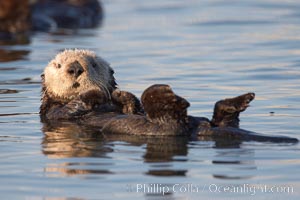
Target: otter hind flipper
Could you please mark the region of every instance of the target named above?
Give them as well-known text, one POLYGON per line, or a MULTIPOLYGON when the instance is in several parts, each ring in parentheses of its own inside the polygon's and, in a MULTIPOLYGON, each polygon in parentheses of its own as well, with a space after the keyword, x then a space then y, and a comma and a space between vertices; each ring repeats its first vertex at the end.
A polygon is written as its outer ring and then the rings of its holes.
POLYGON ((239 114, 244 111, 248 108, 250 103, 255 97, 255 93, 248 93, 232 98, 225 99, 219 101, 215 104, 213 117, 211 121, 212 126, 225 127, 239 127, 239 114))

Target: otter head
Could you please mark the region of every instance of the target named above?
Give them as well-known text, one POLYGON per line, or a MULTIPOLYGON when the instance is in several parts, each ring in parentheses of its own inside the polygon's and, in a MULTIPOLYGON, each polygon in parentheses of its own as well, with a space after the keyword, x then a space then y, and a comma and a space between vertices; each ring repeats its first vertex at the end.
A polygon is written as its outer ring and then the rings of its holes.
POLYGON ((71 100, 75 97, 89 90, 98 89, 103 90, 109 98, 111 93, 116 87, 115 79, 113 75, 114 71, 113 70, 106 61, 96 55, 94 52, 86 50, 76 50, 66 50, 58 54, 46 67, 42 76, 43 82, 43 93, 54 99, 62 101, 67 101, 71 100))

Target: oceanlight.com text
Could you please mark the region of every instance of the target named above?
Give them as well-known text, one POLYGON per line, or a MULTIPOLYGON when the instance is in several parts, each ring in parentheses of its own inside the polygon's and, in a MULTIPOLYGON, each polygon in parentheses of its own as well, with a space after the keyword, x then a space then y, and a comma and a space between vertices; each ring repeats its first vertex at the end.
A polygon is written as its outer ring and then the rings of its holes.
POLYGON ((128 192, 132 192, 150 194, 159 194, 164 195, 172 193, 199 193, 203 192, 216 193, 226 193, 247 194, 252 196, 261 193, 283 193, 290 194, 294 193, 294 187, 286 185, 276 185, 254 184, 234 184, 230 185, 220 184, 213 184, 215 183, 200 185, 189 183, 176 183, 172 184, 150 183, 138 183, 136 184, 127 184, 126 188, 128 192))

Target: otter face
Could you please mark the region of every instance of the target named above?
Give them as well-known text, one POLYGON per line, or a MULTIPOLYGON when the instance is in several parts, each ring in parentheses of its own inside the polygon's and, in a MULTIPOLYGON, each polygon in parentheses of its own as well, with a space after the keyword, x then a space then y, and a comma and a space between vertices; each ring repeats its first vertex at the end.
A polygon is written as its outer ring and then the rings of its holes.
POLYGON ((76 50, 66 50, 58 54, 47 66, 44 71, 44 92, 53 98, 63 99, 70 100, 78 95, 90 90, 96 89, 103 90, 109 97, 112 90, 116 88, 116 84, 113 75, 114 71, 113 70, 106 61, 101 58, 96 56, 94 52, 86 50, 76 50))

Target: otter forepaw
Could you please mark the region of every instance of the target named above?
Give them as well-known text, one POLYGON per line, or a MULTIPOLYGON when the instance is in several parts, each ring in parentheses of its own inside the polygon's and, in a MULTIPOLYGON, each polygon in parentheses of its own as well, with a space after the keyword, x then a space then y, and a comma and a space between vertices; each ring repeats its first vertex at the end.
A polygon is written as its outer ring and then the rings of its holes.
POLYGON ((118 90, 114 90, 112 94, 112 98, 115 104, 119 105, 121 107, 122 111, 122 113, 127 114, 132 114, 143 113, 143 110, 141 105, 140 102, 136 96, 129 92, 125 91, 118 90))
POLYGON ((152 119, 158 118, 159 119, 166 118, 167 116, 172 118, 175 119, 183 120, 187 117, 186 116, 187 109, 190 105, 188 101, 181 97, 176 95, 172 90, 170 86, 166 85, 157 85, 159 84, 151 86, 145 90, 142 96, 142 101, 145 111, 146 112, 148 117, 152 119))
POLYGON ((84 102, 87 105, 93 107, 96 105, 100 105, 107 102, 108 100, 105 94, 105 93, 100 90, 96 90, 96 89, 94 90, 90 90, 79 95, 80 100, 84 102))

